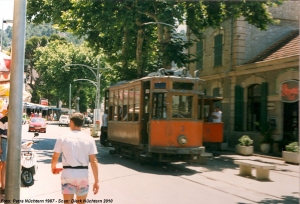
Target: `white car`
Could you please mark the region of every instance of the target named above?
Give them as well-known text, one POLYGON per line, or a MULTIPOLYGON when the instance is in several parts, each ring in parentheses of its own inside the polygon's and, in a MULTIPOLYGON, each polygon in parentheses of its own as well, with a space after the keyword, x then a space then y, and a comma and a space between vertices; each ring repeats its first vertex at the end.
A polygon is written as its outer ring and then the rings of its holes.
POLYGON ((69 115, 61 115, 59 121, 59 126, 60 126, 64 125, 69 126, 70 118, 69 120, 69 115))

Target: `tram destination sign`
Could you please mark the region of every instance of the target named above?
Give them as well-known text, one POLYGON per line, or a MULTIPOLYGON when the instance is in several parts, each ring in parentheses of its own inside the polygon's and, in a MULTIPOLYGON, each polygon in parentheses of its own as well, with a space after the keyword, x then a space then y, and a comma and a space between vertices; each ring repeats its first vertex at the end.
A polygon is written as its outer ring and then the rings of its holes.
POLYGON ((290 103, 295 102, 297 102, 299 99, 299 81, 295 80, 288 80, 290 81, 286 81, 282 83, 281 84, 281 101, 290 103))

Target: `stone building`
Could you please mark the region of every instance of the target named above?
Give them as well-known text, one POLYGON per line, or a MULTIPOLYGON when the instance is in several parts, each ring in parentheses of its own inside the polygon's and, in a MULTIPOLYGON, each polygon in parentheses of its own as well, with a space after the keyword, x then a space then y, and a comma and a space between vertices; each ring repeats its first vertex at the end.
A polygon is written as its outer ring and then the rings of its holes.
MULTIPOLYGON (((269 25, 267 31, 262 31, 244 21, 243 17, 236 19, 228 19, 222 23, 221 27, 217 29, 209 28, 205 30, 203 39, 187 51, 196 55, 198 59, 197 62, 189 65, 190 73, 194 73, 195 69, 200 71, 200 78, 205 79, 204 92, 207 95, 223 97, 223 99, 219 105, 223 113, 224 131, 224 142, 228 143, 229 147, 234 147, 238 142, 238 138, 243 135, 249 135, 254 141, 254 147, 256 151, 260 151, 259 145, 263 138, 261 132, 270 130, 274 142, 272 152, 275 153, 280 153, 285 144, 292 141, 298 141, 299 136, 298 125, 299 104, 298 101, 299 87, 298 83, 299 79, 299 54, 300 50, 299 25, 299 13, 300 1, 287 1, 280 6, 269 9, 275 19, 279 20, 278 24, 269 25)), ((188 38, 192 39, 196 37, 188 31, 188 38)))

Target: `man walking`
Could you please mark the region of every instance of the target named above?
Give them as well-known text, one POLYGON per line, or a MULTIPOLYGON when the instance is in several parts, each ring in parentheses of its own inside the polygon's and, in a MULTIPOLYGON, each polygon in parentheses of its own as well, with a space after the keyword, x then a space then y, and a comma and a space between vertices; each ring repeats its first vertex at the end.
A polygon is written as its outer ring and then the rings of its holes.
POLYGON ((80 113, 74 113, 70 118, 70 132, 57 139, 54 149, 54 152, 51 163, 52 173, 58 175, 59 171, 56 167, 60 154, 62 153, 62 160, 63 168, 61 176, 61 183, 63 198, 65 203, 71 203, 71 200, 74 199, 74 194, 76 194, 76 200, 80 203, 85 203, 85 199, 87 198, 89 188, 88 171, 88 166, 90 162, 94 178, 93 190, 94 194, 97 194, 99 189, 98 170, 98 164, 96 156, 97 152, 95 142, 91 136, 81 131, 84 120, 84 116, 80 113))

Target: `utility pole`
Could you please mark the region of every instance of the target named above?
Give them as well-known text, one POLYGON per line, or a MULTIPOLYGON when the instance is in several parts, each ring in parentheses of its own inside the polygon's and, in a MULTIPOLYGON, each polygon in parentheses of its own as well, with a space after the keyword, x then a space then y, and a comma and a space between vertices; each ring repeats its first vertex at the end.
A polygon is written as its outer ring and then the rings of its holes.
POLYGON ((26 0, 14 0, 14 15, 13 20, 14 26, 12 40, 12 63, 10 73, 10 86, 9 107, 9 111, 8 115, 9 119, 8 128, 8 147, 7 154, 6 177, 6 189, 5 200, 11 201, 20 199, 20 162, 21 146, 22 124, 22 106, 23 84, 24 64, 25 42, 26 13, 26 0))

